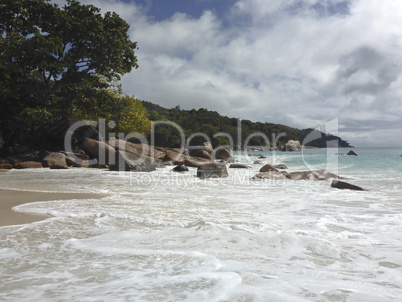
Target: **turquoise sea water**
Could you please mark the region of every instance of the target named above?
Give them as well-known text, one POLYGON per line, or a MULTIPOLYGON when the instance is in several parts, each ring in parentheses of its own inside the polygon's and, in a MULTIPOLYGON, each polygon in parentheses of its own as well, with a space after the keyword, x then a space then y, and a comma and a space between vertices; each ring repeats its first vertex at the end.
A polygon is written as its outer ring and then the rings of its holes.
MULTIPOLYGON (((383 186, 391 188, 393 185, 397 185, 401 183, 402 167, 402 148, 356 148, 352 149, 348 148, 331 148, 327 149, 306 149, 301 152, 255 151, 246 153, 256 155, 260 154, 266 156, 268 160, 274 163, 285 163, 292 170, 298 171, 303 170, 317 170, 321 169, 336 172, 341 176, 354 178, 354 181, 362 184, 365 183, 370 186, 383 186), (346 155, 351 149, 359 155, 357 156, 348 156, 346 155), (344 155, 335 155, 339 153, 344 155)), ((244 162, 252 163, 257 158, 251 157, 248 161, 246 156, 241 152, 233 152, 237 155, 240 156, 244 162)))
POLYGON ((237 161, 249 165, 251 169, 229 169, 229 177, 215 180, 197 179, 195 167, 183 174, 171 172, 169 168, 162 168, 150 173, 121 173, 90 169, 73 169, 62 171, 45 169, 16 171, 0 174, 0 187, 37 191, 76 192, 101 192, 109 195, 101 200, 80 200, 39 202, 18 206, 14 210, 19 211, 51 214, 51 219, 26 225, 0 227, 0 301, 7 301, 400 301, 402 292, 402 149, 380 148, 356 148, 357 157, 334 155, 339 152, 347 153, 349 149, 317 149, 300 152, 250 152, 264 155, 263 163, 286 164, 289 171, 297 171, 325 169, 345 177, 345 181, 364 187, 367 191, 338 190, 330 187, 331 181, 287 180, 250 181, 263 165, 252 163, 258 158, 238 153, 234 154, 237 161))

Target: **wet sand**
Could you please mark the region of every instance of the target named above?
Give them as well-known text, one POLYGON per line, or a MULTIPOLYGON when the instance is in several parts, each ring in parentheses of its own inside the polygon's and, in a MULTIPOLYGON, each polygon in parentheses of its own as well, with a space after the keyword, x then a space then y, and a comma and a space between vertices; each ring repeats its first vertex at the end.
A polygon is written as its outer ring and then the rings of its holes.
POLYGON ((107 196, 103 194, 87 193, 75 193, 41 192, 34 192, 14 190, 0 189, 0 226, 13 225, 17 225, 29 223, 42 220, 52 216, 30 213, 23 213, 12 210, 13 207, 26 203, 42 201, 60 200, 81 199, 86 199, 101 198, 107 196))

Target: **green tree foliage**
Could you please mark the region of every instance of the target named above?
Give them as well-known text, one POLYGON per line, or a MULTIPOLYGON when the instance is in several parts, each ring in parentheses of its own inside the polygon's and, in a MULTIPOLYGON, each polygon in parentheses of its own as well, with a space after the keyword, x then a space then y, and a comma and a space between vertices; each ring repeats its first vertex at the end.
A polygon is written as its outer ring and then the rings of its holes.
MULTIPOLYGON (((147 109, 149 119, 153 121, 162 120, 168 120, 177 124, 182 127, 187 138, 191 135, 198 132, 205 133, 211 140, 214 147, 225 145, 229 145, 228 139, 223 136, 214 137, 215 134, 222 133, 227 133, 232 137, 234 145, 239 145, 238 136, 238 119, 222 116, 216 112, 207 110, 202 108, 198 110, 189 110, 167 109, 149 102, 143 100, 143 105, 147 109)), ((301 130, 284 125, 269 123, 254 122, 247 120, 241 120, 241 143, 243 147, 246 139, 256 133, 264 135, 268 138, 271 144, 275 142, 277 147, 283 146, 288 140, 299 140, 301 143, 314 129, 309 129, 301 130), (286 135, 279 136, 282 132, 286 135)), ((155 144, 160 146, 173 147, 178 147, 180 143, 180 137, 178 131, 173 127, 160 126, 155 127, 155 144)), ((326 141, 337 141, 340 147, 349 147, 349 144, 338 137, 330 135, 328 137, 323 133, 319 132, 319 137, 306 144, 309 146, 326 147, 326 141)), ((261 135, 257 136, 253 136, 249 142, 248 146, 266 146, 266 142, 261 135)), ((191 141, 191 145, 200 145, 206 140, 200 136, 195 138, 191 141)))
MULTIPOLYGON (((0 128, 5 139, 10 138, 10 133, 18 129, 29 128, 31 132, 39 125, 71 119, 79 112, 84 115, 90 113, 93 118, 114 114, 123 121, 119 126, 126 130, 137 130, 134 121, 129 122, 128 113, 132 114, 135 120, 135 110, 142 107, 134 98, 122 96, 118 87, 119 95, 113 95, 109 90, 120 77, 134 68, 138 68, 137 59, 134 52, 137 47, 136 43, 131 41, 128 34, 129 25, 114 12, 101 13, 99 8, 91 5, 83 5, 75 0, 67 0, 66 5, 62 8, 46 0, 0 0, 0 128), (110 112, 102 111, 112 108, 110 112)), ((139 112, 136 117, 145 118, 139 112)), ((142 132, 147 128, 140 126, 142 132)))
POLYGON ((95 121, 101 118, 106 120, 107 125, 110 125, 107 130, 116 133, 130 133, 135 131, 146 135, 149 131, 151 126, 151 122, 147 117, 147 113, 140 100, 132 96, 122 95, 120 87, 117 83, 115 87, 103 88, 98 91, 96 97, 83 98, 78 102, 74 102, 72 114, 72 118, 76 120, 88 120, 95 121))

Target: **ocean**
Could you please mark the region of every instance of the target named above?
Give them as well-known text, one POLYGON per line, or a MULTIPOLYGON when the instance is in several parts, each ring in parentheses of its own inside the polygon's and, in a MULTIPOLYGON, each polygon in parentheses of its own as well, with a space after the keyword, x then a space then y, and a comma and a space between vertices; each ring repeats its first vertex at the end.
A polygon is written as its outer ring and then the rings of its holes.
POLYGON ((327 169, 344 177, 346 181, 362 187, 368 191, 339 190, 330 187, 331 181, 295 180, 277 180, 251 181, 262 165, 253 163, 258 157, 237 153, 233 154, 237 161, 250 165, 251 169, 229 169, 229 177, 220 179, 197 179, 195 167, 185 174, 171 172, 171 166, 148 173, 112 172, 95 169, 48 170, 44 169, 15 170, 0 174, 0 188, 53 192, 92 192, 109 194, 101 199, 39 202, 17 206, 16 211, 51 214, 52 218, 31 224, 0 227, 0 301, 402 301, 402 148, 355 148, 356 156, 334 155, 339 152, 347 153, 349 149, 316 149, 299 152, 249 152, 255 155, 263 155, 262 163, 284 164, 292 171, 327 169))

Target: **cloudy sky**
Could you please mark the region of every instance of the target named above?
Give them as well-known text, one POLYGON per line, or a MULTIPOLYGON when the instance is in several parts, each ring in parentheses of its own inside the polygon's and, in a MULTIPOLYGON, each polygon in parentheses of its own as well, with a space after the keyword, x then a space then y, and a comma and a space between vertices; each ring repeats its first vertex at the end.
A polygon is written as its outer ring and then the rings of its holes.
POLYGON ((139 49, 137 53, 140 68, 123 77, 123 88, 126 93, 170 108, 180 105, 182 109, 203 108, 217 111, 223 115, 256 121, 280 123, 300 128, 314 128, 334 119, 339 121, 339 135, 355 146, 402 146, 402 2, 394 0, 192 0, 81 0, 99 7, 104 11, 115 11, 131 25, 130 33, 132 40, 138 42, 139 49))

